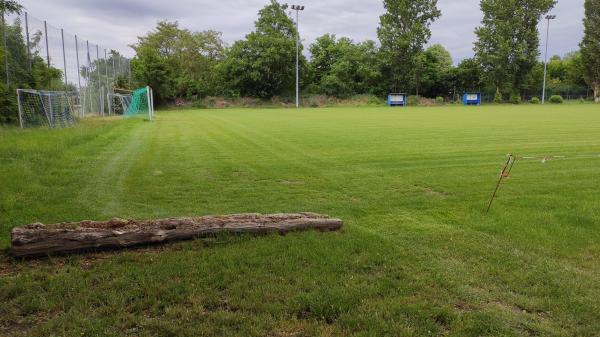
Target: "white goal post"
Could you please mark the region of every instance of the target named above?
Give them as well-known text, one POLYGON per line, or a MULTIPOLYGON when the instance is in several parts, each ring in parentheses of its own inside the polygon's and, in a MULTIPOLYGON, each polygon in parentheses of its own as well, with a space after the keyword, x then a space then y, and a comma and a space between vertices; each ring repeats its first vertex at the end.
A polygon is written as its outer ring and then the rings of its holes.
POLYGON ((152 89, 149 85, 145 87, 139 88, 133 91, 131 95, 131 100, 129 105, 124 114, 125 117, 143 116, 148 116, 149 120, 153 121, 155 114, 154 110, 153 93, 152 89))
POLYGON ((125 115, 131 105, 132 99, 132 94, 116 93, 108 93, 107 96, 109 115, 125 115))
POLYGON ((75 116, 74 107, 77 106, 76 102, 78 98, 77 93, 71 93, 63 91, 50 91, 26 89, 17 89, 17 94, 19 121, 21 128, 40 126, 46 126, 52 128, 69 126, 75 124, 75 116))

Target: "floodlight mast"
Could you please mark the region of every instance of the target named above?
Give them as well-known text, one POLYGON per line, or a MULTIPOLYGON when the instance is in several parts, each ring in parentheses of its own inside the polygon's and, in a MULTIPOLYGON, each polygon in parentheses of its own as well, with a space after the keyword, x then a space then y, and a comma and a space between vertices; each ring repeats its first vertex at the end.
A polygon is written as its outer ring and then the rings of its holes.
POLYGON ((548 15, 544 18, 547 20, 547 31, 546 38, 545 51, 544 72, 543 87, 542 100, 542 104, 545 104, 546 91, 547 71, 548 57, 548 53, 549 35, 550 21, 556 19, 556 15, 548 15))
POLYGON ((305 8, 305 6, 293 5, 292 4, 291 9, 296 11, 296 27, 297 31, 296 38, 296 108, 299 108, 300 103, 299 94, 299 11, 303 11, 305 8))

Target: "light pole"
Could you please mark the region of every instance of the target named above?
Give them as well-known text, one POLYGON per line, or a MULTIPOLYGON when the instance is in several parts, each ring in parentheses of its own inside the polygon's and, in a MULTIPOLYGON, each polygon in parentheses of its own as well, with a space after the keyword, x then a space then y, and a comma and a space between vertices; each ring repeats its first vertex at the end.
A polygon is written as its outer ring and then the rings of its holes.
POLYGON ((550 20, 556 19, 556 15, 548 15, 545 17, 548 22, 547 27, 546 41, 545 50, 544 73, 543 86, 542 100, 542 104, 545 104, 546 90, 547 69, 548 57, 548 52, 549 34, 550 20))
POLYGON ((299 98, 299 11, 304 11, 305 7, 306 6, 292 5, 291 9, 296 11, 296 26, 297 30, 296 39, 296 108, 299 108, 300 99, 299 98))

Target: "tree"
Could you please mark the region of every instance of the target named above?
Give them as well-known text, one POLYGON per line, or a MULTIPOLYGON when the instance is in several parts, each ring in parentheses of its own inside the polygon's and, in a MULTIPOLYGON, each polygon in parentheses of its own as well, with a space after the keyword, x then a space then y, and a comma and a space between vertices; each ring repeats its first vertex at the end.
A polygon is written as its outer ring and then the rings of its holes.
POLYGON ((6 72, 11 68, 8 64, 9 62, 8 50, 4 50, 8 48, 7 36, 10 34, 4 31, 9 30, 9 25, 7 25, 5 19, 5 15, 8 14, 15 13, 20 14, 23 8, 24 7, 14 0, 0 0, 0 10, 1 20, 0 24, 1 26, 2 46, 0 50, 0 54, 4 69, 3 69, 2 73, 7 75, 7 77, 11 75, 6 72), (7 65, 9 68, 6 69, 7 65))
POLYGON ((156 29, 144 36, 138 38, 138 43, 132 46, 136 52, 136 57, 131 61, 133 78, 140 84, 152 86, 157 96, 157 102, 174 99, 174 98, 213 95, 221 91, 217 66, 224 57, 225 49, 220 33, 215 31, 192 32, 186 29, 181 29, 177 22, 159 22, 156 29))
POLYGON ((132 77, 135 82, 141 84, 146 84, 152 87, 155 93, 155 96, 157 103, 174 98, 174 93, 172 85, 172 74, 168 71, 167 60, 161 56, 158 50, 148 46, 139 45, 136 49, 136 55, 131 61, 131 67, 132 77))
POLYGON ((14 0, 0 0, 0 12, 3 13, 15 13, 20 14, 23 9, 23 6, 16 1, 14 0))
MULTIPOLYGON (((16 88, 29 88, 53 90, 65 90, 61 80, 62 76, 62 72, 55 68, 49 67, 40 55, 38 45, 40 41, 41 32, 36 32, 31 35, 30 45, 31 53, 31 58, 28 58, 27 49, 24 36, 19 19, 16 19, 13 25, 4 22, 0 22, 0 36, 6 36, 6 44, 0 42, 0 72, 2 75, 6 74, 6 70, 5 65, 8 64, 9 70, 9 86, 7 86, 4 80, 0 81, 0 124, 11 123, 16 123, 18 119, 17 103, 15 95, 16 88)), ((0 0, 0 12, 3 10, 8 13, 19 13, 23 8, 15 1, 6 1, 0 0)))
MULTIPOLYGON (((555 55, 550 58, 547 67, 548 71, 547 78, 547 91, 549 97, 556 94, 567 97, 572 96, 586 96, 589 88, 585 81, 583 74, 583 66, 580 52, 573 52, 567 54, 562 57, 555 55)), ((533 80, 534 85, 537 92, 541 92, 542 89, 541 84, 543 80, 543 63, 540 62, 534 70, 536 73, 533 80)))
POLYGON ((500 90, 506 93, 521 93, 527 89, 526 82, 528 76, 536 64, 539 54, 539 41, 537 27, 542 15, 554 7, 556 0, 481 0, 480 6, 483 13, 483 19, 480 27, 476 28, 475 32, 478 39, 475 43, 474 49, 478 60, 482 67, 487 81, 500 90))
POLYGON ((378 65, 378 50, 374 41, 367 41, 356 44, 349 38, 336 39, 335 35, 324 35, 316 40, 309 48, 312 56, 311 65, 313 76, 313 80, 317 87, 318 92, 340 98, 345 98, 357 94, 375 93, 381 78, 378 65))
POLYGON ((584 74, 585 69, 583 64, 582 55, 580 51, 572 52, 567 54, 563 57, 563 61, 565 69, 565 76, 564 80, 575 85, 583 87, 587 85, 584 74))
MULTIPOLYGON (((270 98, 277 95, 284 95, 290 93, 294 90, 295 82, 296 42, 296 26, 286 12, 288 5, 279 3, 275 0, 271 0, 269 4, 259 11, 259 17, 255 24, 255 30, 247 35, 245 39, 235 42, 229 51, 222 65, 222 73, 232 91, 243 96, 251 96, 263 98, 270 98)), ((306 62, 305 58, 301 55, 300 62, 304 70, 306 62)))
POLYGON ((317 38, 314 43, 310 45, 309 49, 311 56, 311 61, 310 63, 314 82, 318 85, 325 76, 330 72, 336 61, 341 57, 339 45, 336 36, 332 34, 326 34, 317 38))
POLYGON ((461 61, 455 69, 454 67, 453 74, 454 85, 453 91, 455 92, 455 96, 463 93, 470 92, 477 92, 481 91, 482 81, 482 72, 481 68, 479 64, 476 60, 472 58, 468 58, 461 61))
POLYGON ((585 7, 584 32, 584 37, 580 45, 581 49, 582 60, 584 68, 584 75, 587 83, 593 88, 594 92, 595 101, 600 103, 600 2, 596 0, 585 0, 585 7))
POLYGON ((419 55, 415 75, 415 82, 417 85, 417 93, 427 97, 445 96, 449 94, 451 90, 450 77, 453 64, 452 58, 449 52, 440 44, 434 44, 419 55))
POLYGON ((430 25, 442 15, 437 6, 437 0, 384 0, 384 7, 387 12, 380 17, 380 25, 377 32, 381 45, 381 49, 384 66, 384 73, 390 74, 388 89, 395 91, 407 91, 416 87, 414 82, 415 76, 414 70, 419 53, 423 50, 423 46, 429 39, 431 35, 430 25))

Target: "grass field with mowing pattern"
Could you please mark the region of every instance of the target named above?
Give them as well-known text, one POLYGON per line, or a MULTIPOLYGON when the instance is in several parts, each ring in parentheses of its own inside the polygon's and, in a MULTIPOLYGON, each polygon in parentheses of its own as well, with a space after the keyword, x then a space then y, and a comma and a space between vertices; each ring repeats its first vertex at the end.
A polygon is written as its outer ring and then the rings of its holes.
POLYGON ((8 249, 12 227, 35 222, 49 223, 118 217, 140 219, 252 212, 262 213, 312 211, 342 218, 346 225, 341 233, 297 233, 285 236, 227 236, 117 252, 104 252, 22 261, 0 256, 0 336, 390 336, 597 336, 600 330, 600 110, 597 105, 575 104, 558 106, 507 106, 412 108, 401 109, 367 108, 159 111, 156 121, 109 119, 84 120, 75 128, 59 130, 0 130, 0 249, 8 249), (483 212, 508 153, 524 156, 566 156, 543 164, 538 159, 518 162, 487 217, 483 212))

